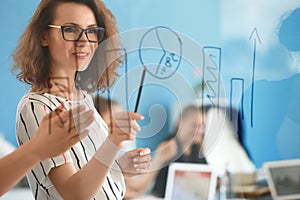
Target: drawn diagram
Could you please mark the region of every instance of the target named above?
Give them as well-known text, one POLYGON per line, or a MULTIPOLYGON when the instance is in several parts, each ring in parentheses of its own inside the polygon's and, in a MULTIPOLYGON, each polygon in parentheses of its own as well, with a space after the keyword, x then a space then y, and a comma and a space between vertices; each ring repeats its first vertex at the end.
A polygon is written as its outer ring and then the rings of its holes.
POLYGON ((182 54, 182 42, 178 34, 174 31, 167 27, 160 26, 149 29, 142 37, 139 46, 139 58, 142 65, 147 67, 150 74, 158 78, 163 79, 168 78, 174 74, 179 67, 181 62, 182 54), (172 52, 169 51, 172 50, 172 52))
MULTIPOLYGON (((103 95, 102 91, 98 84, 99 79, 106 77, 105 80, 110 80, 109 76, 112 65, 116 60, 120 61, 121 65, 117 78, 112 87, 108 87, 105 94, 107 98, 116 100, 126 107, 126 111, 132 111, 136 102, 140 102, 139 112, 144 112, 145 122, 142 126, 142 130, 139 134, 139 139, 146 139, 149 143, 149 139, 163 131, 165 134, 169 118, 169 108, 165 105, 163 97, 168 96, 172 104, 176 106, 180 111, 187 103, 197 99, 194 89, 191 84, 191 80, 183 75, 180 70, 188 71, 192 74, 195 69, 202 72, 201 80, 205 80, 208 89, 203 97, 215 106, 219 106, 219 99, 224 93, 220 77, 221 67, 221 48, 209 46, 203 48, 193 40, 167 27, 158 26, 153 28, 144 29, 123 33, 117 37, 122 38, 122 48, 114 48, 115 46, 100 44, 96 51, 87 68, 83 71, 79 72, 76 80, 80 88, 93 91, 94 88, 100 88, 95 91, 98 95, 103 95), (148 96, 148 91, 153 89, 161 92, 166 95, 148 96), (143 84, 143 93, 139 95, 140 88, 141 81, 143 84), (140 62, 133 64, 135 59, 140 62), (132 34, 136 40, 132 40, 132 34), (183 63, 186 65, 181 69, 183 63), (110 48, 101 48, 106 46, 110 48), (185 50, 183 52, 183 45, 185 50), (131 68, 128 69, 129 64, 131 68), (143 71, 146 67, 148 69, 143 71)), ((217 130, 215 135, 211 137, 218 137, 217 130)), ((111 85, 108 81, 105 85, 111 85)), ((217 141, 213 138, 212 141, 217 141)), ((109 43, 109 41, 104 42, 109 43)))

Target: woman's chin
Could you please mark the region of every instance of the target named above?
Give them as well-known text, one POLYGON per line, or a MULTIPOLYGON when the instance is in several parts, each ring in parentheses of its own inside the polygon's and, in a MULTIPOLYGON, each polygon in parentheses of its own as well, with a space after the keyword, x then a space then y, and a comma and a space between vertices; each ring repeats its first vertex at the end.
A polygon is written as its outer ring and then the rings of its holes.
POLYGON ((79 68, 78 71, 83 71, 87 69, 92 59, 92 57, 87 58, 82 60, 79 60, 78 63, 79 68))
POLYGON ((76 70, 79 71, 83 71, 87 69, 89 65, 89 62, 86 60, 82 61, 84 60, 81 60, 77 62, 76 65, 76 70))
POLYGON ((78 70, 79 71, 85 71, 88 67, 88 65, 81 65, 78 70))

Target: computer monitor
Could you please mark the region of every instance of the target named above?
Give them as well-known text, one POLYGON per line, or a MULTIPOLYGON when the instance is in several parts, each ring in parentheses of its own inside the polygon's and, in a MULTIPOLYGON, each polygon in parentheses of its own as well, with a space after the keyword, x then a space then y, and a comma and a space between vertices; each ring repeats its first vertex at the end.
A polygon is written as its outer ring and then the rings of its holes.
POLYGON ((291 160, 273 161, 272 161, 264 163, 263 167, 264 171, 266 174, 267 180, 272 197, 275 200, 285 200, 300 199, 300 159, 295 159, 291 160))
POLYGON ((165 196, 165 199, 170 200, 182 199, 197 200, 211 200, 215 199, 215 195, 217 182, 217 176, 213 172, 209 166, 204 164, 184 163, 172 163, 169 167, 165 196))

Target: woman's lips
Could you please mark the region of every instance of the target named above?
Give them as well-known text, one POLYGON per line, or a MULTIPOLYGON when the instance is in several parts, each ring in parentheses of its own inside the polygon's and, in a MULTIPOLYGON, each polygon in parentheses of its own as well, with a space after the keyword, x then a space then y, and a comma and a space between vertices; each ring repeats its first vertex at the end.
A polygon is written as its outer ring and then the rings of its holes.
POLYGON ((83 52, 76 52, 78 53, 73 53, 73 55, 77 58, 82 59, 86 59, 89 55, 89 53, 83 52))

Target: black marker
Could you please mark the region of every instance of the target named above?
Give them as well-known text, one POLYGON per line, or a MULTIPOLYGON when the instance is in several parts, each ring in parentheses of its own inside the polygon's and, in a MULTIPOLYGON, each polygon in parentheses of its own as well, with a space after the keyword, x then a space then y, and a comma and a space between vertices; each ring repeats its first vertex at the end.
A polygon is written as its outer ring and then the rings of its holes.
POLYGON ((138 108, 141 95, 142 90, 145 77, 145 76, 147 69, 144 65, 144 69, 143 72, 142 77, 139 88, 137 99, 135 107, 134 112, 137 112, 138 108))

